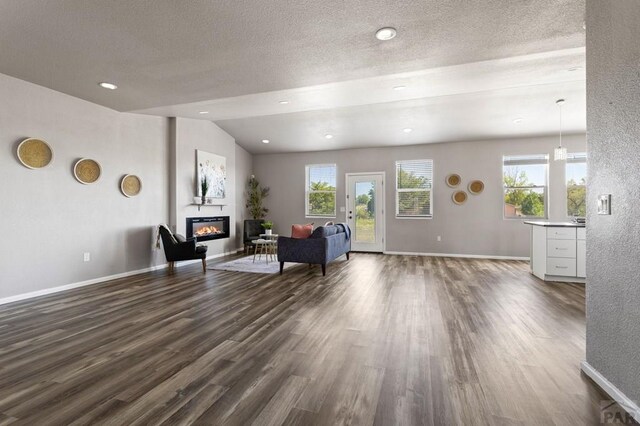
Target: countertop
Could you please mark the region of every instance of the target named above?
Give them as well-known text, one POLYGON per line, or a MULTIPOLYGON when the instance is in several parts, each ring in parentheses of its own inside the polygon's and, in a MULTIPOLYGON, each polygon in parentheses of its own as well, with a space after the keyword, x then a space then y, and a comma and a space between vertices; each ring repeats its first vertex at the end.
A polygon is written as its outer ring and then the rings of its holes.
POLYGON ((530 225, 548 227, 569 227, 582 228, 586 226, 583 224, 567 221, 563 222, 543 221, 526 221, 523 223, 530 225))

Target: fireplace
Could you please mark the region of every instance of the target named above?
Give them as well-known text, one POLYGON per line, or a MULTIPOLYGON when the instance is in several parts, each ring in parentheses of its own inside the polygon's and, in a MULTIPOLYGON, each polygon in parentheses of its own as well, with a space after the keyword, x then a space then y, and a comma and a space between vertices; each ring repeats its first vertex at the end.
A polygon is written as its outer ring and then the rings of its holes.
POLYGON ((186 232, 188 238, 195 237, 198 242, 225 238, 229 238, 229 216, 222 216, 220 217, 192 217, 186 219, 186 232))

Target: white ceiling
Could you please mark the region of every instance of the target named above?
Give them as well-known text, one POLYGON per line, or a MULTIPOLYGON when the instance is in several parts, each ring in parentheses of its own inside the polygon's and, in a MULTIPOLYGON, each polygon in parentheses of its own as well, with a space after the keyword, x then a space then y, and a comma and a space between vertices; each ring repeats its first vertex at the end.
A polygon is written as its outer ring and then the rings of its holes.
POLYGON ((139 112, 157 115, 210 119, 236 138, 241 145, 253 153, 267 153, 426 143, 501 137, 540 135, 558 132, 559 112, 555 103, 558 98, 566 98, 562 125, 567 132, 583 132, 586 127, 584 48, 576 48, 544 53, 370 78, 315 86, 143 110, 139 112), (403 128, 412 128, 410 135, 403 132, 403 128), (513 122, 517 117, 523 119, 516 126, 513 122), (329 141, 325 139, 326 133, 334 137, 329 141), (262 143, 263 138, 271 141, 268 145, 262 143), (404 90, 393 90, 399 86, 405 86, 404 90), (283 99, 290 103, 280 104, 283 99))
POLYGON ((274 152, 546 134, 557 131, 555 99, 566 96, 567 130, 585 131, 584 58, 584 0, 413 0, 409 1, 373 0, 313 0, 243 1, 227 0, 178 2, 171 0, 105 1, 100 0, 0 1, 0 72, 123 111, 214 120, 252 152, 274 152), (398 37, 385 43, 374 39, 375 29, 388 25, 398 28, 398 37), (115 82, 120 88, 112 92, 97 86, 100 81, 115 82), (516 127, 512 121, 516 114, 526 119, 516 127), (407 85, 405 91, 393 91, 393 85, 407 85), (403 127, 416 128, 410 135, 400 132, 403 127), (322 135, 330 132, 337 136, 329 142, 322 135), (268 146, 260 142, 264 137, 273 140, 268 146))

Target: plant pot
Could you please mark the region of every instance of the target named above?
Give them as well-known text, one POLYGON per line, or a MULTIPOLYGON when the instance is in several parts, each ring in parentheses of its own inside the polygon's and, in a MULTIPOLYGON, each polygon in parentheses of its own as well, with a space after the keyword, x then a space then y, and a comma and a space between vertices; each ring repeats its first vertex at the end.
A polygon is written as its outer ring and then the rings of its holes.
POLYGON ((201 199, 201 204, 204 205, 206 204, 207 197, 206 196, 202 196, 201 199))
POLYGON ((266 229, 265 232, 266 235, 272 235, 272 229, 266 229))

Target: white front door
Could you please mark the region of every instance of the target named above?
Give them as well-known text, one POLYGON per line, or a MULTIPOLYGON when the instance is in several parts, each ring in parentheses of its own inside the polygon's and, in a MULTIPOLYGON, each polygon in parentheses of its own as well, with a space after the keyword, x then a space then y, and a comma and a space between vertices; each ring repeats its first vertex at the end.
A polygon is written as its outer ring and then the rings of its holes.
POLYGON ((346 177, 347 211, 347 222, 351 230, 351 247, 353 251, 374 252, 384 252, 384 192, 383 188, 384 180, 384 173, 347 173, 346 177))

